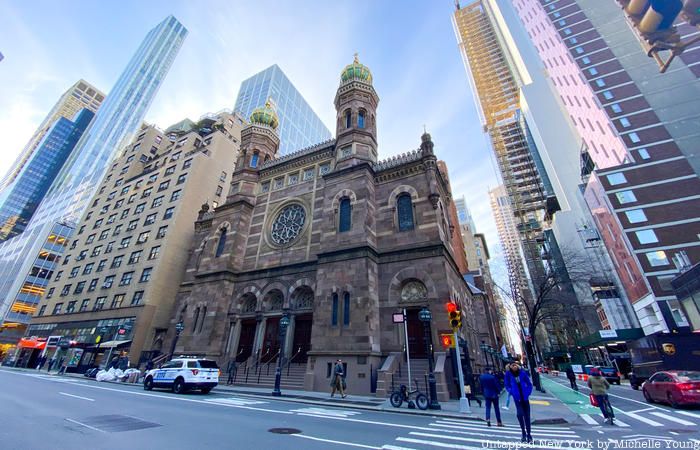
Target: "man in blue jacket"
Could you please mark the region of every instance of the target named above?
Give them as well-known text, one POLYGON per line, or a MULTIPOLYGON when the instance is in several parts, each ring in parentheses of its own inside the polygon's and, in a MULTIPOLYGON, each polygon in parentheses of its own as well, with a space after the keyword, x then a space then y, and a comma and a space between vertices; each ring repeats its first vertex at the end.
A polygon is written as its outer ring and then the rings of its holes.
POLYGON ((499 405, 499 399, 500 387, 498 379, 492 374, 491 368, 486 368, 485 373, 480 376, 480 383, 485 401, 485 418, 489 427, 491 426, 490 415, 491 405, 493 404, 495 414, 497 422, 497 426, 501 427, 504 426, 501 420, 499 405))
POLYGON ((523 443, 532 443, 530 406, 529 399, 533 389, 532 383, 526 371, 522 370, 517 363, 512 363, 506 375, 505 380, 505 389, 512 395, 517 411, 517 416, 521 429, 523 443))

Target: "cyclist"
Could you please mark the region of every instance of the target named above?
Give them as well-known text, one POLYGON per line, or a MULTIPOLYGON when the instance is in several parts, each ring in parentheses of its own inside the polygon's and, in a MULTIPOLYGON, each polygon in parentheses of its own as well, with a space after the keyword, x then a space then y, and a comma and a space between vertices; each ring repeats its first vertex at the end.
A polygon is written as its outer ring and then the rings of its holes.
POLYGON ((588 385, 596 399, 599 407, 600 408, 607 423, 611 425, 613 424, 614 413, 610 404, 607 392, 610 387, 610 385, 606 379, 602 376, 602 372, 597 368, 593 368, 590 372, 588 380, 588 385))

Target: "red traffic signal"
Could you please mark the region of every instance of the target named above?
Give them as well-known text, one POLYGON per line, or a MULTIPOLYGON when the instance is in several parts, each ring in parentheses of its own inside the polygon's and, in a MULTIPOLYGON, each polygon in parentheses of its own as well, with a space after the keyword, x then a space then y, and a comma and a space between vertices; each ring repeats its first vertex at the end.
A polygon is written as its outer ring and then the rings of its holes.
POLYGON ((446 309, 448 313, 451 313, 457 310, 457 306, 456 304, 452 302, 448 302, 447 304, 446 302, 446 309))

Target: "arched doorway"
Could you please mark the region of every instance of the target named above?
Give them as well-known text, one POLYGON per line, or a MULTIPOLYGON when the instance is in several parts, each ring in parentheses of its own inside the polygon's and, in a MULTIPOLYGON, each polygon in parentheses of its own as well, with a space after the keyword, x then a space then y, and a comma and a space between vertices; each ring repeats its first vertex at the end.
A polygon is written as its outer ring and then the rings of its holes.
POLYGON ((306 362, 308 352, 311 348, 311 336, 313 317, 314 291, 308 286, 299 286, 292 294, 290 305, 294 313, 294 327, 291 353, 289 353, 294 362, 306 362))
POLYGON ((246 361, 252 355, 254 346, 257 322, 254 316, 257 306, 257 299, 253 293, 246 293, 241 300, 241 328, 238 346, 236 353, 236 361, 241 362, 246 361))
POLYGON ((274 315, 266 315, 265 322, 265 327, 261 350, 260 362, 264 362, 275 361, 279 353, 280 347, 279 322, 283 311, 284 297, 283 293, 277 289, 273 289, 264 298, 263 303, 266 307, 266 313, 273 313, 274 315))
POLYGON ((425 285, 420 280, 414 279, 409 279, 404 282, 401 289, 401 302, 403 307, 406 308, 406 314, 408 337, 408 345, 409 353, 411 358, 426 358, 427 354, 424 325, 419 318, 419 313, 423 306, 427 304, 428 291, 425 285))

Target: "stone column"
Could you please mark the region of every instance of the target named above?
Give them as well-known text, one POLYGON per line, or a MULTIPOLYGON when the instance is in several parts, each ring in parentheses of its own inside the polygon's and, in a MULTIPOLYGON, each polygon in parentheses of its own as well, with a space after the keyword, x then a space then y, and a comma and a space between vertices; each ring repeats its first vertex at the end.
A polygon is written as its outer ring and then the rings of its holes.
POLYGON ((257 324, 256 327, 256 332, 253 347, 253 355, 262 356, 261 350, 263 343, 264 335, 266 324, 266 318, 261 315, 256 317, 257 324))
POLYGON ((237 356, 238 348, 242 326, 240 318, 235 323, 233 329, 229 326, 230 331, 229 342, 228 355, 229 357, 233 356, 233 357, 237 356))
POLYGON ((288 359, 296 353, 296 349, 292 348, 293 342, 294 333, 295 325, 295 314, 290 314, 289 316, 290 322, 287 328, 286 333, 284 347, 284 358, 288 359))

